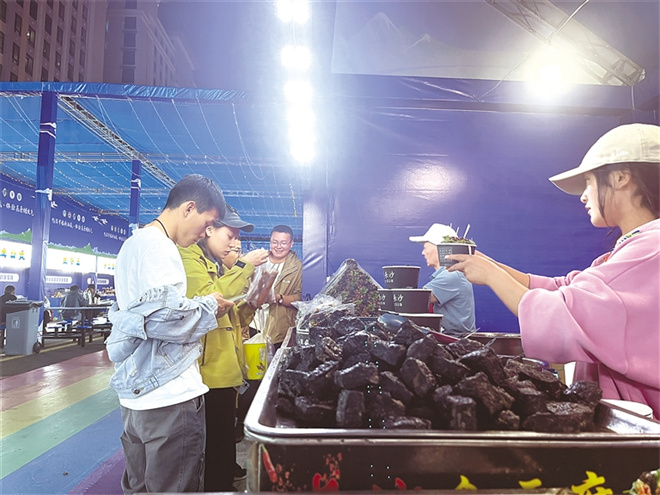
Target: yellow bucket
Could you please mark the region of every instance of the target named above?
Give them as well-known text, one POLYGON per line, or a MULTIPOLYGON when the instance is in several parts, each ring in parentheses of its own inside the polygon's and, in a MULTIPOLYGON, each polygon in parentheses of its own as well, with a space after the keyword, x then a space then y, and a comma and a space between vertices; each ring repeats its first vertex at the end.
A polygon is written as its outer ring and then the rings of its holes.
POLYGON ((266 343, 244 343, 243 345, 246 367, 247 365, 247 378, 250 380, 259 380, 264 377, 267 367, 267 352, 266 343))

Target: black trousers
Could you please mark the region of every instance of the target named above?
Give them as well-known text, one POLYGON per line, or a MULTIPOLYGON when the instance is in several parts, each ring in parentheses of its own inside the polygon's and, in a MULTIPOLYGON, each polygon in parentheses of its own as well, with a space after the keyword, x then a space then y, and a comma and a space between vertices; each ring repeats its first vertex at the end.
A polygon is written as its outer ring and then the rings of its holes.
POLYGON ((234 430, 236 411, 236 401, 237 393, 234 388, 224 388, 220 389, 212 389, 205 395, 206 403, 206 448, 204 486, 204 490, 208 492, 234 491, 233 486, 234 468, 236 461, 236 452, 234 430))

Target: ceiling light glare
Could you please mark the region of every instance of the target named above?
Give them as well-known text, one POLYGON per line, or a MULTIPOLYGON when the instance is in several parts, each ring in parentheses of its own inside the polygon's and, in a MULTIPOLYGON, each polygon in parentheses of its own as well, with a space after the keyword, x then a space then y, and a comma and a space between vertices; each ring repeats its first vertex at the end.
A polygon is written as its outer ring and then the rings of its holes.
POLYGON ((308 0, 277 0, 277 14, 279 19, 284 22, 290 22, 292 21, 301 24, 305 23, 309 18, 310 13, 308 0))
POLYGON ((316 144, 316 136, 315 132, 311 129, 307 128, 289 128, 289 142, 293 145, 297 143, 305 143, 316 144))
POLYGON ((313 128, 316 120, 314 112, 310 107, 301 105, 295 105, 287 110, 287 120, 290 128, 313 128))
POLYGON ((309 49, 304 46, 287 45, 282 49, 281 58, 283 66, 288 69, 302 72, 307 70, 310 66, 311 60, 311 55, 309 49))
POLYGON ((303 105, 311 103, 313 91, 310 83, 306 81, 293 80, 287 82, 284 87, 284 93, 287 100, 293 103, 303 105))
POLYGON ((312 162, 315 157, 316 152, 314 143, 302 142, 296 142, 291 144, 290 149, 291 156, 297 161, 303 164, 307 164, 312 162))

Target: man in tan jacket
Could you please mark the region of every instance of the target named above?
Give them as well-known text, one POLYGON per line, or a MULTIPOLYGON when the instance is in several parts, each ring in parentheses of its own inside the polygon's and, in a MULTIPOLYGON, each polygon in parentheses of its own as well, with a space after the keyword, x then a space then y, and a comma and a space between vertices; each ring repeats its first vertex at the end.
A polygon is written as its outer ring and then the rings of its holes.
POLYGON ((292 229, 285 225, 277 225, 271 230, 269 258, 266 265, 269 270, 278 270, 278 275, 274 284, 275 302, 269 305, 265 325, 263 332, 266 337, 270 338, 276 349, 280 347, 286 335, 288 328, 294 326, 297 310, 291 303, 301 300, 302 286, 302 264, 295 252, 291 251, 294 242, 292 229))

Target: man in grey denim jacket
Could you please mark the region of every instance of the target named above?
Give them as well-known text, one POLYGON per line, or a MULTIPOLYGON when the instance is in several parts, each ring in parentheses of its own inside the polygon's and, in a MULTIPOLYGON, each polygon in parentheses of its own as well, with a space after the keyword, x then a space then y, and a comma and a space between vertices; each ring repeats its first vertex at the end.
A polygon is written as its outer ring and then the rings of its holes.
POLYGON ((202 237, 207 227, 225 212, 224 198, 218 186, 209 179, 198 175, 187 175, 170 190, 164 210, 155 221, 134 232, 121 248, 116 261, 115 284, 117 301, 110 310, 109 317, 114 327, 106 343, 109 357, 115 364, 115 372, 109 385, 118 392, 124 428, 121 438, 126 461, 122 485, 124 493, 147 492, 186 492, 203 491, 204 459, 206 430, 204 396, 208 389, 202 380, 197 359, 201 352, 200 337, 217 327, 216 317, 234 305, 216 293, 193 299, 186 298, 186 275, 176 245, 189 246, 202 237))

